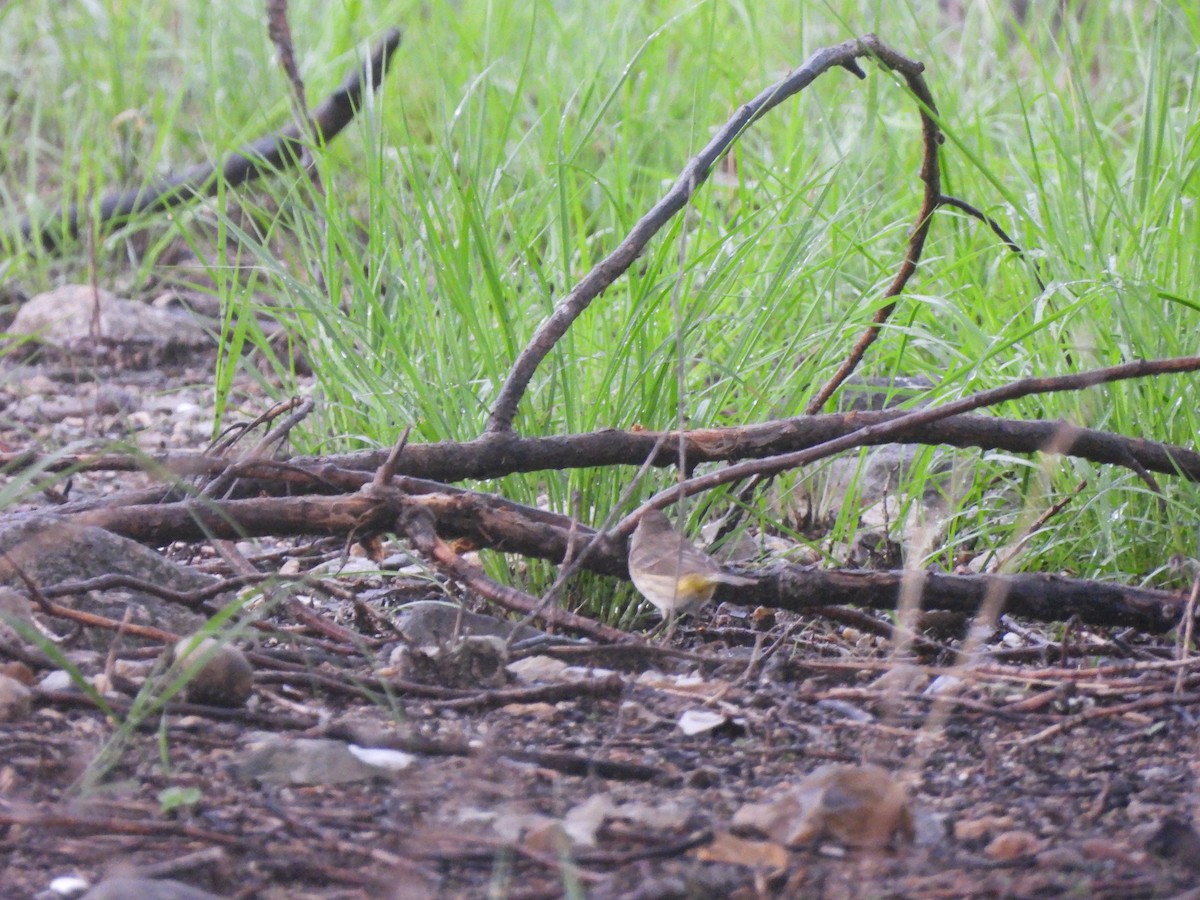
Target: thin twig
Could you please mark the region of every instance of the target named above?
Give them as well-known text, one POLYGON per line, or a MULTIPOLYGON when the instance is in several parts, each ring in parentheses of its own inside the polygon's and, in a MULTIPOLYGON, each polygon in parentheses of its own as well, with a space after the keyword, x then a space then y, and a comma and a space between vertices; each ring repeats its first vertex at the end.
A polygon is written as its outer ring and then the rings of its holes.
POLYGON ((1103 384, 1153 375, 1174 374, 1200 370, 1200 357, 1182 357, 1153 361, 1140 361, 1068 375, 1040 378, 1025 378, 942 405, 910 412, 888 421, 878 422, 851 433, 800 451, 741 463, 685 481, 662 491, 626 517, 618 527, 618 533, 630 532, 643 511, 648 508, 662 508, 682 498, 755 475, 776 473, 796 468, 845 450, 876 443, 903 433, 906 429, 928 424, 962 413, 1031 395, 1081 390, 1103 384))
POLYGON ((1023 530, 1021 535, 1012 545, 1006 554, 999 559, 994 565, 986 565, 982 569, 999 572, 1003 572, 1007 570, 1010 564, 1020 553, 1023 548, 1034 535, 1043 528, 1048 521, 1064 509, 1086 489, 1088 482, 1083 478, 1068 495, 1046 509, 1031 523, 1023 530))
MULTIPOLYGON (((1029 261, 1024 251, 1005 231, 996 220, 968 202, 959 198, 943 193, 938 199, 939 206, 947 206, 957 209, 974 218, 986 224, 1014 255, 1025 261, 1029 261)), ((1036 263, 1031 263, 1032 273, 1040 291, 1045 291, 1045 285, 1036 263)))
MULTIPOLYGON (((528 613, 542 605, 540 599, 488 578, 481 570, 468 564, 443 541, 437 536, 434 526, 436 521, 432 513, 423 506, 409 505, 403 508, 395 523, 395 531, 408 537, 416 548, 438 567, 483 596, 511 610, 528 613)), ((538 617, 549 624, 580 633, 601 641, 620 642, 630 640, 630 636, 622 631, 555 607, 548 607, 538 611, 538 617)))
POLYGON ((395 476, 397 467, 402 454, 408 443, 412 428, 411 424, 405 427, 390 452, 388 457, 378 469, 372 483, 378 488, 384 488, 391 484, 395 476))

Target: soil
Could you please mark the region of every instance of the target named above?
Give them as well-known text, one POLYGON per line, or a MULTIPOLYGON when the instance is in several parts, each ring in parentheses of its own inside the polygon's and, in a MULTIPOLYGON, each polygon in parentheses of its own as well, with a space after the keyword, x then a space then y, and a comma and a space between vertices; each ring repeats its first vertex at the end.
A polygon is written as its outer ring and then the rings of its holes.
MULTIPOLYGON (((392 625, 398 608, 414 600, 451 599, 479 612, 496 612, 450 583, 402 569, 341 578, 336 595, 314 593, 263 612, 264 628, 238 638, 256 671, 249 704, 228 709, 172 700, 166 711, 147 715, 115 746, 116 724, 80 691, 38 686, 29 715, 0 725, 0 878, 5 898, 37 897, 56 878, 75 875, 92 882, 116 874, 175 879, 224 897, 301 898, 420 897, 1200 897, 1200 837, 1196 833, 1200 681, 1195 658, 1178 665, 1174 638, 1004 620, 986 635, 973 668, 959 664, 957 633, 928 635, 946 649, 905 663, 896 658, 886 617, 852 611, 839 622, 723 606, 645 644, 617 650, 569 641, 513 649, 453 663, 404 646, 392 625), (791 847, 777 834, 734 833, 734 816, 747 804, 773 801, 822 765, 880 764, 907 790, 915 829, 880 847, 852 847, 826 832, 791 847), (283 784, 246 774, 247 754, 270 737, 315 738, 412 754, 405 769, 345 783, 283 784), (529 657, 553 657, 580 668, 518 680, 502 663, 529 657), (689 712, 717 713, 695 734, 680 728, 689 712)), ((2 443, 16 451, 122 438, 149 448, 203 449, 209 434, 212 361, 200 357, 185 365, 139 372, 24 365, 1 359, 2 443), (52 416, 31 395, 58 399, 52 416)), ((117 638, 108 655, 88 656, 84 675, 101 676, 116 714, 129 711, 143 665, 159 651, 117 638)), ((340 543, 261 541, 235 548, 258 569, 310 568, 341 557, 340 543)), ((72 499, 143 486, 144 473, 103 473, 74 479, 72 499)), ((232 574, 210 547, 169 547, 171 558, 216 574, 232 574)), ((249 384, 238 397, 251 418, 269 403, 249 384)), ((42 615, 41 622, 71 648, 72 626, 42 615)), ((23 506, 51 508, 53 496, 33 495, 23 506)))

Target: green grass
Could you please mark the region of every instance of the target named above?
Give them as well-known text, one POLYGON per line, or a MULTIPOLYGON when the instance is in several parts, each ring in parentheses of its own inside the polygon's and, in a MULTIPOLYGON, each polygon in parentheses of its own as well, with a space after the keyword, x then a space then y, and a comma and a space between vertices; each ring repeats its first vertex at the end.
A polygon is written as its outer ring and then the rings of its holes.
MULTIPOLYGON (((284 323, 317 371, 321 407, 304 438, 313 452, 388 444, 409 424, 415 441, 474 438, 512 360, 559 297, 611 250, 736 107, 822 46, 868 31, 924 63, 946 136, 944 188, 993 214, 1044 269, 1047 289, 980 224, 950 211, 938 212, 919 272, 860 372, 932 378, 928 401, 951 399, 1027 375, 1055 374, 1137 358, 1195 354, 1200 283, 1200 103, 1195 93, 1200 15, 1186 3, 1093 3, 1060 22, 1048 3, 1017 23, 1002 2, 970 4, 961 24, 936 13, 936 4, 608 2, 585 4, 292 3, 299 60, 314 104, 343 77, 365 40, 398 23, 407 33, 386 84, 369 109, 317 161, 326 193, 291 175, 175 216, 135 222, 89 251, 86 241, 59 260, 13 250, 6 274, 28 293, 88 275, 135 294, 153 278, 157 255, 182 240, 208 253, 226 312, 227 339, 215 386, 226 393, 248 343, 267 351, 251 314, 264 312, 284 323)), ((710 182, 623 277, 588 310, 539 370, 516 421, 523 434, 551 434, 607 428, 731 425, 799 413, 880 306, 919 204, 917 114, 897 80, 867 63, 867 81, 833 70, 743 135, 719 184, 710 182)), ((0 204, 11 221, 22 211, 211 158, 289 119, 286 89, 256 7, 110 2, 89 5, 26 3, 0 10, 0 89, 13 100, 0 129, 0 204)), ((1197 487, 1164 477, 1165 508, 1131 472, 1076 461, 961 452, 965 465, 948 490, 955 513, 948 540, 928 561, 949 565, 957 548, 1003 548, 1029 520, 1087 478, 1088 488, 1031 540, 1022 567, 1166 583, 1170 554, 1196 555, 1197 487)), ((1195 378, 1178 376, 1009 403, 997 415, 1051 418, 1190 446, 1200 426, 1195 378)), ((632 472, 583 470, 511 477, 483 487, 568 512, 577 493, 585 520, 598 523, 618 500, 632 472)), ((936 478, 925 453, 900 491, 911 502, 936 478)), ((779 480, 767 521, 791 514, 793 477, 779 480)), ((849 540, 858 522, 844 515, 832 537, 849 540)), ((274 360, 281 393, 292 388, 284 358, 274 360)), ((638 495, 669 482, 661 472, 638 495)))

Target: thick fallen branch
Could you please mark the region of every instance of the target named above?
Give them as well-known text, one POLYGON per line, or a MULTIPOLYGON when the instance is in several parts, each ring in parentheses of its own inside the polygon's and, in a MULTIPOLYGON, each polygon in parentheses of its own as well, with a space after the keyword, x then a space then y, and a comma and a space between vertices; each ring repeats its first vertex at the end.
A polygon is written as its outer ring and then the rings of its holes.
MULTIPOLYGON (((432 512, 441 535, 467 538, 496 551, 561 561, 565 557, 569 543, 577 545, 594 537, 594 530, 579 525, 573 538, 569 518, 475 492, 406 494, 406 479, 397 478, 397 490, 364 492, 332 497, 261 498, 219 501, 209 499, 149 505, 100 507, 62 518, 84 525, 93 525, 148 544, 275 535, 333 535, 361 538, 392 531, 397 518, 410 505, 432 512)), ((589 555, 589 568, 609 574, 625 575, 625 541, 602 537, 589 555)))
POLYGON ((1178 625, 1187 599, 1181 592, 1148 589, 1042 574, 994 575, 953 575, 921 571, 889 571, 809 570, 791 565, 772 570, 769 580, 743 590, 738 599, 796 611, 827 605, 853 605, 885 610, 896 610, 905 579, 918 579, 922 610, 940 609, 973 615, 996 593, 1003 598, 1002 613, 1044 621, 1062 621, 1076 616, 1086 624, 1133 628, 1150 633, 1164 633, 1178 625))
MULTIPOLYGON (((524 437, 508 432, 463 442, 409 443, 398 471, 410 477, 440 482, 499 478, 510 474, 622 465, 638 467, 649 458, 655 467, 677 466, 681 450, 690 464, 758 459, 801 450, 909 415, 903 410, 800 417, 738 427, 700 429, 679 433, 604 431, 548 437, 524 437)), ((1179 446, 1080 427, 1064 421, 1039 422, 961 414, 930 423, 915 423, 890 436, 867 435, 861 446, 908 443, 1024 453, 1050 452, 1106 465, 1126 466, 1200 482, 1200 453, 1179 446)), ((295 457, 288 460, 257 460, 235 466, 228 458, 183 453, 142 456, 129 454, 45 455, 29 452, 0 453, 0 471, 10 475, 34 467, 46 472, 83 471, 149 471, 175 478, 231 474, 254 483, 256 488, 283 487, 294 493, 324 493, 358 490, 385 459, 387 450, 321 457, 295 457)))
MULTIPOLYGON (((274 535, 331 534, 363 536, 393 529, 397 516, 417 507, 436 520, 439 534, 467 538, 492 549, 561 562, 571 545, 597 538, 582 567, 599 573, 627 577, 626 543, 577 525, 572 529, 570 519, 476 493, 407 495, 391 490, 336 497, 272 498, 224 501, 192 501, 164 505, 95 509, 70 518, 77 523, 99 526, 135 539, 157 542, 274 535)), ((1134 588, 1047 575, 963 576, 918 572, 834 571, 811 570, 776 564, 763 573, 757 585, 719 593, 717 598, 799 611, 842 604, 894 610, 904 578, 921 578, 922 609, 945 609, 971 614, 998 592, 1004 599, 1004 613, 1057 622, 1075 616, 1092 625, 1127 626, 1158 634, 1177 626, 1187 598, 1179 592, 1134 588)), ((581 631, 577 617, 551 607, 543 618, 562 627, 581 631)))
MULTIPOLYGON (((198 164, 180 173, 125 192, 107 194, 100 200, 93 220, 91 203, 73 204, 45 222, 34 222, 27 216, 19 224, 21 242, 37 241, 47 251, 54 251, 67 239, 77 238, 85 224, 93 225, 99 233, 111 231, 136 215, 148 212, 161 212, 202 198, 215 196, 220 184, 236 187, 269 173, 294 166, 300 160, 306 143, 312 136, 303 132, 301 124, 294 123, 258 139, 225 159, 219 168, 211 163, 198 164)), ((401 31, 394 29, 387 33, 366 64, 350 74, 336 91, 311 113, 311 124, 320 143, 327 143, 339 134, 358 112, 365 90, 376 88, 382 81, 388 62, 400 43, 401 31)))

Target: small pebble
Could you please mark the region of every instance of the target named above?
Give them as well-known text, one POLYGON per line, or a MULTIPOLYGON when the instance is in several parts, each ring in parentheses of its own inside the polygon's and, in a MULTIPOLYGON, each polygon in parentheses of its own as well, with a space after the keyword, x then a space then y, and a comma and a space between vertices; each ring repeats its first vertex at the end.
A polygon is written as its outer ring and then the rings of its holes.
POLYGON ((189 668, 189 660, 193 655, 202 656, 212 655, 200 669, 193 674, 185 689, 185 698, 194 703, 232 708, 244 705, 251 693, 253 685, 253 668, 242 652, 229 644, 220 644, 211 637, 206 637, 197 642, 194 637, 187 637, 180 640, 173 649, 174 667, 177 672, 189 668))
POLYGON ((996 861, 1005 862, 1010 862, 1022 857, 1029 856, 1041 850, 1041 843, 1037 836, 1027 831, 1011 830, 1002 833, 992 840, 984 850, 985 854, 996 861))
POLYGON ((0 675, 0 722, 14 722, 25 718, 30 713, 32 698, 32 693, 28 687, 17 680, 6 675, 0 675))

